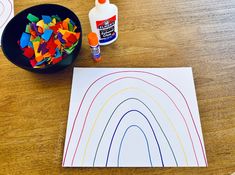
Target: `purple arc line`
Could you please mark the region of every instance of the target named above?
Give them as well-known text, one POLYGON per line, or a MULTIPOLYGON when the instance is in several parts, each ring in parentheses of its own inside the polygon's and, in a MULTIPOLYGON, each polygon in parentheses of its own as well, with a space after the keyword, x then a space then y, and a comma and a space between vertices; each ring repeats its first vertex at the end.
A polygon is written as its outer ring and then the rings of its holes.
POLYGON ((122 146, 124 140, 127 133, 130 129, 135 127, 140 130, 143 135, 144 136, 148 151, 149 160, 151 165, 151 167, 153 167, 152 163, 150 150, 148 140, 146 135, 143 130, 142 128, 137 125, 132 125, 128 127, 125 131, 122 138, 119 146, 118 157, 117 163, 117 167, 119 167, 120 163, 118 162, 120 162, 120 158, 122 146))
POLYGON ((106 162, 105 166, 107 167, 108 165, 109 157, 113 141, 114 138, 117 130, 120 124, 124 118, 127 114, 132 112, 136 112, 140 114, 145 118, 148 123, 148 124, 150 127, 154 136, 155 140, 157 144, 158 150, 160 155, 162 167, 164 167, 164 163, 162 154, 160 145, 159 144, 159 143, 153 128, 150 122, 146 116, 141 112, 138 110, 131 110, 127 111, 124 115, 123 114, 121 118, 116 126, 116 127, 113 134, 110 142, 107 156, 106 161, 106 162))
POLYGON ((103 130, 97 146, 96 149, 95 155, 93 161, 93 165, 94 167, 98 151, 100 147, 100 144, 103 138, 107 128, 111 120, 112 119, 114 114, 121 105, 130 100, 135 100, 139 102, 145 106, 151 114, 155 121, 159 127, 159 128, 164 136, 168 144, 171 151, 177 167, 178 167, 178 163, 174 152, 169 140, 168 139, 166 135, 161 126, 156 117, 150 108, 141 100, 137 98, 131 97, 129 98, 128 98, 119 103, 112 112, 108 120, 105 125, 104 129, 103 130))
POLYGON ((98 78, 93 82, 90 85, 83 96, 83 97, 80 104, 76 114, 75 118, 73 122, 72 129, 70 133, 68 142, 65 148, 65 152, 63 161, 62 165, 63 164, 64 166, 67 155, 68 150, 73 133, 76 121, 77 121, 78 115, 79 113, 84 100, 88 92, 95 83, 102 79, 111 75, 113 75, 123 73, 141 73, 151 75, 159 78, 171 85, 173 87, 180 93, 184 100, 190 113, 191 119, 193 122, 194 127, 196 131, 200 144, 202 151, 205 163, 208 165, 204 150, 201 139, 200 137, 195 123, 190 109, 187 101, 185 97, 181 91, 172 83, 166 79, 161 76, 158 75, 150 72, 142 71, 134 70, 136 71, 119 71, 110 73, 102 76, 98 78))
MULTIPOLYGON (((12 12, 13 6, 10 0, 6 0, 10 3, 11 7, 10 9, 11 9, 9 14, 5 21, 0 27, 1 28, 4 26, 9 19, 12 12)), ((3 6, 3 7, 5 11, 5 7, 3 3, 2 2, 3 6)))
POLYGON ((182 113, 176 104, 173 100, 165 91, 151 83, 148 82, 140 78, 134 77, 122 77, 117 79, 116 79, 110 82, 101 88, 97 94, 96 94, 91 103, 86 114, 85 119, 83 123, 81 132, 77 143, 75 151, 73 155, 71 166, 73 166, 74 160, 80 143, 83 132, 85 127, 86 121, 88 117, 88 115, 93 104, 99 94, 106 88, 110 85, 114 83, 123 79, 134 79, 139 80, 159 90, 165 94, 170 100, 176 108, 177 110, 180 114, 183 119, 184 122, 187 129, 187 131, 189 135, 193 150, 196 161, 198 166, 200 166, 199 165, 195 149, 191 134, 189 128, 185 119, 182 113))

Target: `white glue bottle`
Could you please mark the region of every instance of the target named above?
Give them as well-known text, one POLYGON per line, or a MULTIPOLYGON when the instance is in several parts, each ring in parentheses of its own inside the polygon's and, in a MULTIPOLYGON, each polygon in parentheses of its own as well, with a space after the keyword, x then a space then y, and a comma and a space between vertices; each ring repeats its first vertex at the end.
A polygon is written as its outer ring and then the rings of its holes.
POLYGON ((98 37, 100 46, 101 45, 107 45, 115 41, 118 37, 118 9, 116 5, 112 4, 110 4, 109 0, 96 0, 95 3, 95 7, 90 10, 89 14, 89 18, 92 32, 96 33, 98 37))

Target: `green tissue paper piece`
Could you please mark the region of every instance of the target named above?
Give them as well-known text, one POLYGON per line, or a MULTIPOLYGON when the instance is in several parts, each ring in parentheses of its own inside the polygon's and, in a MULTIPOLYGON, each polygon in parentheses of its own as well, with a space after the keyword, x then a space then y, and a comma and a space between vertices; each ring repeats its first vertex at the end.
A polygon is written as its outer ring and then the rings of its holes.
POLYGON ((75 47, 78 43, 78 41, 75 43, 69 48, 63 49, 65 50, 67 54, 71 54, 75 48, 75 47))
POLYGON ((44 24, 44 29, 49 29, 49 26, 46 24, 44 24))
POLYGON ((73 25, 70 23, 68 23, 68 25, 69 31, 73 31, 73 25))
POLYGON ((50 27, 55 25, 53 23, 49 23, 48 26, 50 27))
POLYGON ((32 42, 36 42, 39 41, 40 43, 40 37, 39 36, 37 37, 33 40, 32 41, 32 42))
POLYGON ((62 21, 61 20, 61 18, 57 15, 52 15, 51 18, 55 18, 57 21, 58 22, 62 21))
POLYGON ((28 25, 30 24, 26 25, 25 31, 26 33, 30 33, 29 29, 30 25, 28 25))
POLYGON ((39 21, 39 18, 35 16, 30 13, 27 15, 27 19, 30 21, 35 23, 39 21))
POLYGON ((71 47, 67 49, 63 49, 65 50, 67 54, 71 54, 73 52, 74 48, 71 48, 71 47))

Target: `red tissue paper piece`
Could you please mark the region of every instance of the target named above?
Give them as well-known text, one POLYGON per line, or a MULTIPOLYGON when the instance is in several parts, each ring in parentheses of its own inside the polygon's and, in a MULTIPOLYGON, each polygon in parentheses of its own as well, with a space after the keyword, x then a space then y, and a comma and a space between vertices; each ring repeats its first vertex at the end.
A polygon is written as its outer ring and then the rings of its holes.
POLYGON ((24 51, 23 55, 26 57, 30 59, 31 58, 34 56, 34 50, 31 48, 25 48, 23 49, 24 51))

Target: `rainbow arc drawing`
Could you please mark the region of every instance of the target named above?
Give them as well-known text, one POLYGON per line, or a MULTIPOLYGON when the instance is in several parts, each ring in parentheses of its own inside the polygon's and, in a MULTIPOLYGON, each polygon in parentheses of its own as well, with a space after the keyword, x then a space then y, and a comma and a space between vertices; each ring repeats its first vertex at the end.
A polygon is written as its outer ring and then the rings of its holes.
POLYGON ((200 120, 194 84, 192 72, 192 68, 75 68, 74 70, 69 111, 62 166, 67 167, 189 167, 208 166, 204 145, 200 120))

